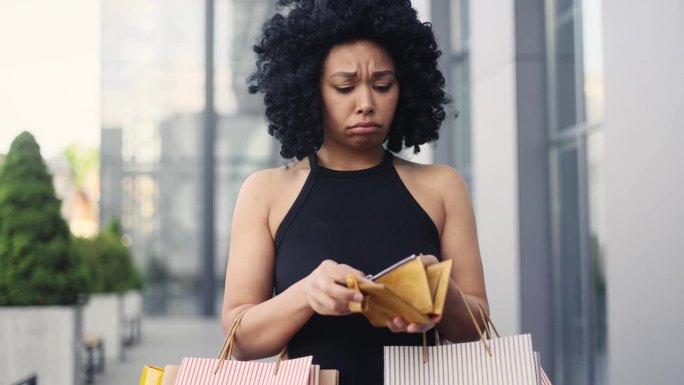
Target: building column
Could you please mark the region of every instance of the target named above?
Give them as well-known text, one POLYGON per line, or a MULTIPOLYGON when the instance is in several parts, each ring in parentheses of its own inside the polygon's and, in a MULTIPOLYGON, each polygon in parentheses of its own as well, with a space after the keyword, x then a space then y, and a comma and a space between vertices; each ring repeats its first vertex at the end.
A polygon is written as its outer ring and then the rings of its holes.
POLYGON ((472 132, 472 194, 478 226, 479 239, 492 318, 505 336, 520 332, 520 259, 518 193, 518 143, 516 97, 515 12, 515 4, 513 0, 470 1, 471 64, 472 132))

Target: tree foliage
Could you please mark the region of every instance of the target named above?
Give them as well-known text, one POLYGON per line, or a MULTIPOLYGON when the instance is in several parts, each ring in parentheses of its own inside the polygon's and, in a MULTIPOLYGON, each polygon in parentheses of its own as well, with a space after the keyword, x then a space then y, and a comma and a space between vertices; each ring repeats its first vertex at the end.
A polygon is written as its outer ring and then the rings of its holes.
POLYGON ((75 238, 75 244, 77 251, 85 261, 91 280, 90 293, 119 293, 131 289, 140 289, 143 284, 143 278, 133 261, 130 249, 122 243, 122 231, 118 222, 112 220, 106 229, 93 238, 75 238))
POLYGON ((68 225, 60 215, 61 201, 56 197, 51 176, 40 153, 40 149, 33 136, 27 132, 22 132, 13 142, 0 171, 0 305, 24 306, 31 305, 56 305, 77 303, 80 293, 87 289, 88 276, 78 255, 73 253, 68 225))
POLYGON ((99 164, 99 150, 92 148, 84 148, 76 144, 71 144, 66 148, 65 152, 67 159, 74 174, 76 187, 80 189, 83 187, 85 180, 89 172, 93 170, 96 170, 99 164))

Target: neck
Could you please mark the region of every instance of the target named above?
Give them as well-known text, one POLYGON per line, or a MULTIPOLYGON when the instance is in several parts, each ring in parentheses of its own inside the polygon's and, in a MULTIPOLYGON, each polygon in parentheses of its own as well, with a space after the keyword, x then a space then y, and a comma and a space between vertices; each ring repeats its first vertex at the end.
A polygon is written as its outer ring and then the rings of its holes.
POLYGON ((365 169, 378 165, 383 161, 384 155, 384 149, 381 147, 357 151, 350 151, 346 148, 343 152, 323 144, 317 153, 317 157, 319 165, 331 169, 343 171, 349 171, 365 169))

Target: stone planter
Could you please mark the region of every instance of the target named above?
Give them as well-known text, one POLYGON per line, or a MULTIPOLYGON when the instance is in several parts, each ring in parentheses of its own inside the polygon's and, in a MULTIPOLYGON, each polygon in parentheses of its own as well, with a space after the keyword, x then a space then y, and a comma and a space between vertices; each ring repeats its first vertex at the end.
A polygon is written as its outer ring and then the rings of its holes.
POLYGON ((140 342, 142 326, 143 306, 143 296, 141 290, 129 290, 123 294, 123 312, 122 316, 123 328, 123 337, 124 345, 134 345, 140 342))
POLYGON ((81 309, 78 305, 68 306, 0 307, 0 384, 8 384, 23 378, 32 373, 37 373, 39 383, 62 385, 82 385, 81 362, 81 309))
POLYGON ((98 336, 102 338, 104 342, 104 356, 107 361, 120 362, 123 358, 122 340, 123 336, 122 324, 123 304, 122 295, 115 293, 101 293, 90 295, 89 300, 83 311, 83 336, 98 336))

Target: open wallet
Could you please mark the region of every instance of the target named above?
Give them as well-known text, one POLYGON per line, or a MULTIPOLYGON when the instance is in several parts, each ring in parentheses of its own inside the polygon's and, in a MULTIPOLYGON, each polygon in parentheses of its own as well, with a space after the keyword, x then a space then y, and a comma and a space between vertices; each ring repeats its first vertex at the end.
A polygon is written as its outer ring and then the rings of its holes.
POLYGON ((347 287, 362 293, 364 297, 362 303, 350 302, 349 307, 350 311, 363 314, 375 327, 386 327, 388 321, 398 316, 411 323, 425 324, 432 322, 429 316, 442 314, 446 297, 452 264, 451 260, 445 261, 427 266, 424 265, 419 255, 413 255, 402 260, 379 273, 368 277, 372 282, 359 282, 353 274, 347 275, 347 287))

